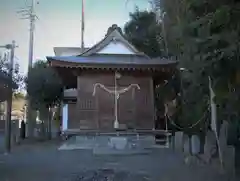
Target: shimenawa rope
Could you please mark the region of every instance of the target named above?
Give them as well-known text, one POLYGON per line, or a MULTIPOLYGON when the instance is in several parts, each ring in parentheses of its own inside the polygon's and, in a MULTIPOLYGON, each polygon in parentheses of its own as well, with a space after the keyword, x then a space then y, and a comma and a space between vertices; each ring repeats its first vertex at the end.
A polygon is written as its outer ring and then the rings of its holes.
POLYGON ((170 121, 172 125, 179 129, 191 129, 198 125, 205 117, 207 113, 208 112, 210 107, 207 108, 207 109, 199 120, 193 124, 189 126, 185 127, 181 127, 176 124, 168 115, 168 114, 165 115, 170 121))

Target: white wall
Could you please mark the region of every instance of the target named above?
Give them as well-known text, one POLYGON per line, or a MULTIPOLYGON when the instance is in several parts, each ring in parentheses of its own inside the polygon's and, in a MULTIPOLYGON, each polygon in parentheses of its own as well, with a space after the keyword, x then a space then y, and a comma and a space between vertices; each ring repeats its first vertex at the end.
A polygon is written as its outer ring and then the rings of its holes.
POLYGON ((101 50, 98 52, 96 53, 103 54, 135 54, 132 50, 125 46, 123 43, 119 42, 112 42, 109 44, 101 50))
POLYGON ((68 104, 64 104, 63 108, 62 109, 62 131, 64 131, 68 129, 68 104))
POLYGON ((65 89, 64 92, 64 97, 77 97, 77 89, 65 89))

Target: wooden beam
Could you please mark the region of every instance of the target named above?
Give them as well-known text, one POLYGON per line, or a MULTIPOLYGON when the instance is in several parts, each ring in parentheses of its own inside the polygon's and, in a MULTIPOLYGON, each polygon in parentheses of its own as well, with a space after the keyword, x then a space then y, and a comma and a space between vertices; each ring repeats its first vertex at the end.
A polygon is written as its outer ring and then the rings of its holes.
POLYGON ((150 81, 150 85, 149 83, 150 88, 150 92, 151 106, 153 113, 152 111, 152 115, 153 123, 154 123, 153 127, 155 130, 155 103, 154 99, 155 101, 154 96, 154 88, 153 79, 151 76, 150 81))

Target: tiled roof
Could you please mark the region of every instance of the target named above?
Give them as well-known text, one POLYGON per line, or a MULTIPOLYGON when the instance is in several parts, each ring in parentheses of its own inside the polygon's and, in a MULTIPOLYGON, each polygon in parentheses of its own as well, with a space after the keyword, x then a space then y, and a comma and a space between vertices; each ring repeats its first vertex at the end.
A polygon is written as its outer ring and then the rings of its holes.
POLYGON ((118 65, 164 65, 177 63, 177 61, 173 59, 160 58, 150 59, 150 58, 143 55, 133 55, 113 54, 93 54, 95 55, 87 56, 62 56, 48 57, 46 58, 50 61, 57 61, 73 63, 77 63, 87 65, 96 64, 101 65, 105 65, 109 64, 109 65, 113 64, 118 65))
POLYGON ((59 67, 57 66, 66 67, 79 67, 83 68, 87 67, 91 68, 100 67, 104 68, 105 67, 113 67, 117 68, 121 67, 138 67, 138 66, 146 68, 154 68, 154 66, 159 68, 164 65, 176 64, 177 63, 176 59, 163 58, 161 57, 152 59, 145 54, 139 51, 130 43, 127 40, 122 33, 117 25, 112 25, 108 30, 108 32, 104 38, 100 42, 96 44, 92 47, 87 49, 81 50, 81 48, 73 47, 55 47, 54 50, 56 56, 46 57, 52 66, 59 67), (110 54, 97 53, 100 51, 112 42, 120 42, 134 53, 132 54, 110 54))

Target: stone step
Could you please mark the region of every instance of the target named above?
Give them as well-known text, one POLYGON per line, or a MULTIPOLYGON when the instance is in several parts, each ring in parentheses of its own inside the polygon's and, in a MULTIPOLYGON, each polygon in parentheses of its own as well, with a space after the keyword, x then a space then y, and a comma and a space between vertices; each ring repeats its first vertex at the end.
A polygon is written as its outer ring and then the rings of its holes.
POLYGON ((97 145, 89 144, 75 144, 71 143, 73 144, 64 144, 59 147, 58 150, 91 150, 97 145))
POLYGON ((132 152, 134 150, 141 150, 154 148, 155 145, 168 145, 166 139, 161 139, 155 140, 155 137, 151 136, 137 136, 139 137, 133 136, 78 136, 74 138, 74 137, 69 140, 59 148, 60 150, 75 149, 94 149, 102 151, 100 150, 106 150, 106 152, 113 150, 118 153, 119 152, 123 151, 123 150, 132 152), (116 149, 120 150, 121 151, 116 151, 116 149))
POLYGON ((153 151, 150 150, 142 149, 127 149, 119 150, 111 148, 105 147, 98 147, 93 149, 93 154, 96 155, 126 155, 143 154, 149 154, 153 151))

